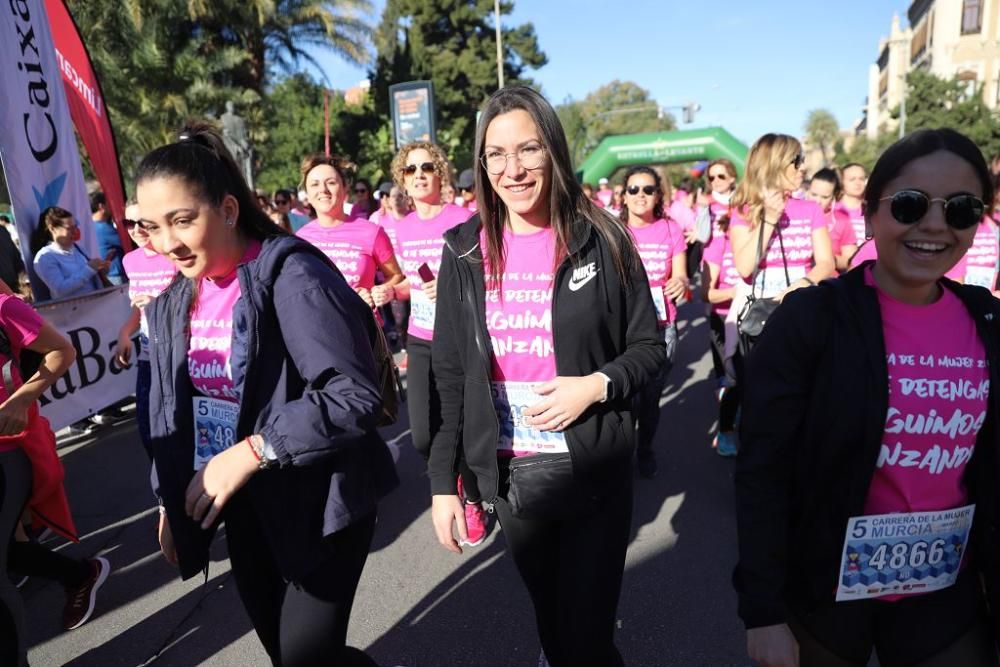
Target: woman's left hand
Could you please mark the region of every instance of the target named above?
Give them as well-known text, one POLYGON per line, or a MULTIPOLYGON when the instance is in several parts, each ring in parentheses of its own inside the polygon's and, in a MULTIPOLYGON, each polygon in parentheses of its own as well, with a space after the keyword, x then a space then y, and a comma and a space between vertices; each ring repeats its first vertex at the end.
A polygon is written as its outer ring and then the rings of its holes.
POLYGON ((676 301, 684 296, 688 289, 688 285, 687 281, 680 278, 670 278, 663 287, 663 292, 665 296, 674 301, 676 301))
POLYGON ((790 293, 797 290, 812 285, 806 279, 799 279, 793 283, 775 297, 779 303, 790 293))
POLYGON ((198 471, 187 487, 185 498, 185 513, 196 521, 201 521, 201 527, 206 530, 215 522, 224 506, 231 498, 259 469, 259 463, 253 451, 246 441, 240 441, 228 449, 211 458, 203 468, 198 471))
POLYGON ((357 293, 369 307, 376 308, 376 304, 371 293, 367 288, 359 287, 355 289, 357 293))
POLYGON ((592 374, 584 377, 561 376, 535 387, 534 391, 545 399, 525 409, 524 414, 528 425, 540 431, 562 431, 574 422, 591 405, 601 400, 604 394, 604 380, 600 375, 592 374))
POLYGON ((4 436, 21 434, 27 427, 28 423, 28 413, 32 402, 26 402, 20 397, 15 396, 4 402, 0 407, 0 435, 4 436))

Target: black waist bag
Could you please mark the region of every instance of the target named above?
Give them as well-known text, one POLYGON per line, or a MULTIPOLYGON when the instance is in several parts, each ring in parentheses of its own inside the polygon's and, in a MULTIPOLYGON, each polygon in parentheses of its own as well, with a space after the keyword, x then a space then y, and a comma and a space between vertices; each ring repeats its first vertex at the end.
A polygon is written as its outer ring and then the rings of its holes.
POLYGON ((620 481, 615 475, 597 484, 578 480, 574 472, 569 453, 560 453, 531 455, 512 458, 509 465, 509 487, 507 499, 512 515, 519 519, 557 521, 592 514, 602 506, 604 499, 620 489, 620 481))

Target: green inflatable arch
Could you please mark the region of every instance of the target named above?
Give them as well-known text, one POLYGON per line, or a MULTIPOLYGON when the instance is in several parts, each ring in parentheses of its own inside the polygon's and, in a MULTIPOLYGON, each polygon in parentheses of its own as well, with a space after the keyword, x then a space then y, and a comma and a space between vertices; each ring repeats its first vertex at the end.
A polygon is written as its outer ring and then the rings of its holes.
POLYGON ((582 182, 597 183, 598 179, 609 176, 619 168, 626 166, 700 161, 726 158, 733 162, 739 175, 743 174, 748 151, 748 147, 724 129, 716 127, 702 129, 623 135, 606 137, 577 169, 577 177, 582 182))

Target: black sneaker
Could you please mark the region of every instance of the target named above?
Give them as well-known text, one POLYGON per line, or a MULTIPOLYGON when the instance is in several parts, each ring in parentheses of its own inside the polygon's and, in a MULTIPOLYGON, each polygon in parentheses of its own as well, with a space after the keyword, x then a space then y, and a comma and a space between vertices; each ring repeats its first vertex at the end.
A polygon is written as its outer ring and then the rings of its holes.
POLYGON ((658 469, 655 454, 651 451, 647 452, 640 452, 638 456, 638 472, 641 477, 647 479, 651 479, 656 476, 658 469))
POLYGON ((104 557, 98 557, 87 561, 91 569, 91 574, 81 586, 75 589, 67 589, 67 601, 64 611, 63 621, 65 630, 73 630, 83 625, 92 615, 96 605, 96 593, 106 580, 110 572, 110 564, 104 557))

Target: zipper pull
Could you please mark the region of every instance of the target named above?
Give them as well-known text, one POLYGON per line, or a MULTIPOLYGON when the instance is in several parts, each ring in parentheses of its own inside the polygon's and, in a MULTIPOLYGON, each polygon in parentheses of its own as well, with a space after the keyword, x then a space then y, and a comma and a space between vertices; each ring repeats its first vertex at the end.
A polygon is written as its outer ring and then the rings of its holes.
POLYGON ((487 512, 491 515, 495 513, 494 504, 485 502, 483 503, 485 507, 487 512))

